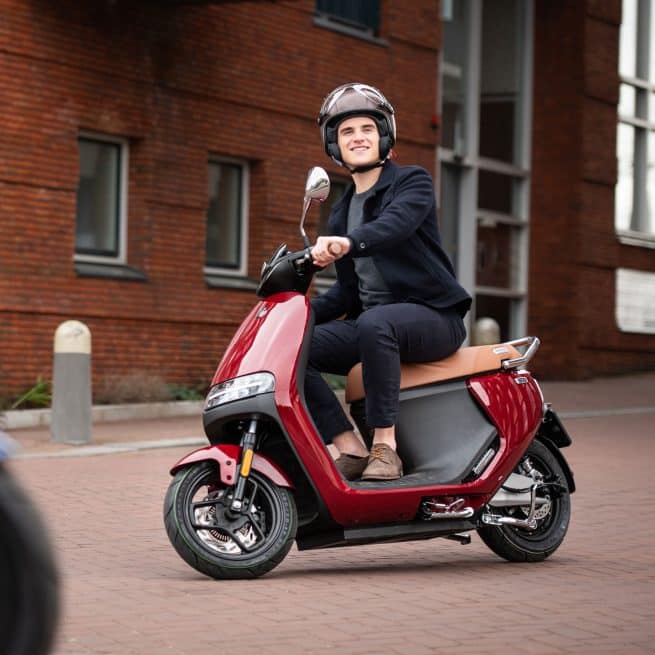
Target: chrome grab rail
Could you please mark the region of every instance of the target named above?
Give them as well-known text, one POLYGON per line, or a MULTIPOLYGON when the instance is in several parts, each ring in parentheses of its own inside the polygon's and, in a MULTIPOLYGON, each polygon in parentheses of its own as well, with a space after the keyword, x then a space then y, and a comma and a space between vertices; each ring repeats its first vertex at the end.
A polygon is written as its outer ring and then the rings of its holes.
POLYGON ((525 366, 531 359, 539 348, 540 342, 539 337, 528 336, 508 342, 505 342, 506 345, 517 347, 517 346, 528 345, 528 347, 521 357, 505 360, 502 363, 502 368, 506 370, 525 366))

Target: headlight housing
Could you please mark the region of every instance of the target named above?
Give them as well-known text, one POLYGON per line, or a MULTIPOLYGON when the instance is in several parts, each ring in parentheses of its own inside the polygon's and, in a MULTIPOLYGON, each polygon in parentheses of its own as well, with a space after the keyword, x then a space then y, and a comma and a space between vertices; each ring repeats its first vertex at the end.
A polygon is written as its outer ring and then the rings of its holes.
POLYGON ((260 372, 231 379, 215 385, 210 389, 205 401, 205 410, 237 400, 265 393, 271 392, 275 390, 275 377, 270 372, 260 372))

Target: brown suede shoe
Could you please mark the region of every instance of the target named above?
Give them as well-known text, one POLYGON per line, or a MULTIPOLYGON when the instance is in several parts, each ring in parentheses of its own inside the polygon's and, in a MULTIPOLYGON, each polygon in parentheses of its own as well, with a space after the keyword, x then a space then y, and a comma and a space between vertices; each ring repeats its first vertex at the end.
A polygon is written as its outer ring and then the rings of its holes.
POLYGON ((361 476, 361 480, 395 480, 403 476, 402 465, 402 461, 394 450, 389 446, 383 443, 373 445, 368 460, 368 464, 361 476))
POLYGON ((341 454, 335 461, 335 465, 341 474, 345 479, 350 481, 359 479, 361 475, 368 463, 368 457, 366 456, 361 457, 347 454, 341 454))

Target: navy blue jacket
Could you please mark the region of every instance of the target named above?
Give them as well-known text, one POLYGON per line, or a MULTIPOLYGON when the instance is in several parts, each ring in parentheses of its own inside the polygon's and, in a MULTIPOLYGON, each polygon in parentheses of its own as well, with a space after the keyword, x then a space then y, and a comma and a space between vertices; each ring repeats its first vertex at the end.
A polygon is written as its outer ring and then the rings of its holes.
POLYGON ((371 195, 364 204, 362 224, 347 235, 347 217, 350 200, 354 191, 354 185, 350 185, 344 195, 333 207, 328 220, 328 235, 347 236, 351 241, 351 249, 347 255, 335 262, 337 281, 328 291, 312 300, 312 306, 317 324, 335 319, 345 314, 349 318, 356 318, 362 311, 353 257, 371 256, 396 302, 410 302, 424 304, 437 309, 456 307, 463 316, 470 308, 471 298, 456 280, 452 265, 442 246, 437 221, 435 193, 431 177, 424 169, 417 166, 401 166, 387 160, 371 195))

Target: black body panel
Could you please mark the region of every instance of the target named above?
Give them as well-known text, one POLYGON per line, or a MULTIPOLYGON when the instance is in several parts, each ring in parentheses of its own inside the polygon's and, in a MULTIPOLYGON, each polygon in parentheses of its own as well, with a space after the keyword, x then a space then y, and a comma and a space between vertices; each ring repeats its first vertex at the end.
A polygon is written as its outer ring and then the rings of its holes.
POLYGON ((297 541, 298 550, 302 550, 360 545, 369 543, 396 542, 430 539, 475 530, 476 524, 467 520, 445 519, 439 520, 423 521, 365 526, 358 526, 346 528, 331 532, 316 533, 305 536, 298 536, 297 541))
POLYGON ((543 420, 535 437, 547 447, 558 461, 566 477, 570 493, 573 493, 576 489, 573 473, 565 458, 559 449, 565 447, 572 445, 572 440, 565 429, 556 413, 549 407, 546 412, 543 420))
MULTIPOLYGON (((471 480, 471 470, 489 448, 497 442, 497 431, 480 409, 469 392, 465 380, 460 380, 402 390, 400 394, 400 408, 396 429, 398 453, 403 462, 405 476, 395 483, 384 483, 384 488, 391 486, 414 486, 418 484, 452 484, 471 480)), ((351 413, 361 433, 370 444, 369 430, 365 423, 365 401, 359 401, 351 405, 351 413)), ((360 482, 352 485, 361 488, 376 488, 377 484, 360 482)))
POLYGON ((541 425, 539 429, 539 433, 550 440, 554 444, 560 448, 572 445, 572 440, 554 410, 549 407, 546 411, 541 425))

